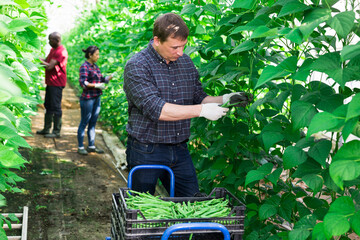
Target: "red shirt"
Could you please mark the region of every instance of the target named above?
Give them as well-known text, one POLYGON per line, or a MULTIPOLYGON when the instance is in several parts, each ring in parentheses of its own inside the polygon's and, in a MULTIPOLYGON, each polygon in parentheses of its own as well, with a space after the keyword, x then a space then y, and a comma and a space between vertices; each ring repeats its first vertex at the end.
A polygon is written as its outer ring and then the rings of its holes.
POLYGON ((66 68, 67 63, 68 55, 67 51, 63 45, 61 45, 56 48, 51 48, 50 52, 45 60, 48 64, 51 60, 51 59, 55 59, 55 60, 60 63, 56 65, 53 69, 45 71, 45 81, 46 85, 51 86, 58 86, 65 87, 67 79, 66 68))

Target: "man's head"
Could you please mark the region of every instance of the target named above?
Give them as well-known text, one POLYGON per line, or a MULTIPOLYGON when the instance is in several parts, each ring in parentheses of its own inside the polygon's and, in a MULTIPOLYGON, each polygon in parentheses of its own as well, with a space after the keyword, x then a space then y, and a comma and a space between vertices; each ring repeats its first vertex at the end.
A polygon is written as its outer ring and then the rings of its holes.
POLYGON ((169 63, 171 61, 176 61, 179 57, 183 55, 183 51, 185 46, 187 42, 187 38, 189 34, 189 30, 187 26, 181 17, 173 13, 166 13, 166 14, 159 16, 156 20, 154 24, 153 34, 154 40, 153 46, 158 53, 169 63))
POLYGON ((51 47, 55 48, 59 46, 60 46, 61 41, 61 37, 60 33, 56 32, 54 32, 50 34, 49 37, 49 43, 51 47))

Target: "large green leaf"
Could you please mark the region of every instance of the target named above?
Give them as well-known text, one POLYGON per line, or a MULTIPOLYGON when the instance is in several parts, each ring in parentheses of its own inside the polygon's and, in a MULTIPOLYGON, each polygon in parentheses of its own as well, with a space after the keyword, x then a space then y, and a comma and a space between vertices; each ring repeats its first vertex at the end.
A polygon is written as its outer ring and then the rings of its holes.
POLYGON ((283 155, 283 159, 284 169, 289 169, 296 166, 306 162, 307 158, 307 155, 302 149, 295 146, 290 146, 286 148, 284 153, 283 155))
POLYGON ((16 154, 12 151, 3 147, 1 148, 0 149, 0 164, 6 167, 11 168, 17 167, 20 165, 24 165, 22 164, 27 163, 27 161, 22 158, 18 155, 16 154))
POLYGON ((346 121, 347 121, 353 118, 360 116, 360 93, 357 93, 352 99, 348 106, 348 109, 346 117, 346 121))
POLYGON ((261 136, 264 143, 265 149, 267 149, 267 150, 271 147, 276 143, 280 142, 280 141, 284 140, 283 130, 281 124, 277 122, 276 122, 268 124, 264 127, 261 133, 261 136))
POLYGON ((293 123, 293 126, 294 130, 309 126, 310 123, 312 119, 317 112, 317 111, 314 106, 310 103, 302 101, 296 101, 292 103, 291 108, 291 119, 293 123))
POLYGON ((306 184, 307 186, 313 190, 313 193, 314 195, 321 191, 324 182, 321 176, 314 174, 308 174, 310 175, 305 175, 302 179, 306 184))
POLYGON ((259 216, 260 220, 264 220, 276 214, 277 212, 277 207, 273 205, 269 204, 264 204, 260 207, 259 212, 259 216))
POLYGON ((208 11, 214 14, 221 14, 221 12, 215 4, 208 4, 204 6, 203 5, 203 10, 208 11))
POLYGON ((282 7, 282 8, 278 16, 278 17, 282 17, 287 15, 299 12, 303 12, 308 9, 310 8, 310 7, 304 4, 297 1, 291 1, 287 3, 282 7))
POLYGON ((5 139, 5 140, 18 135, 16 131, 13 131, 15 130, 6 126, 0 125, 0 139, 5 139))
POLYGON ((360 44, 359 42, 355 45, 350 45, 344 46, 342 50, 341 51, 341 60, 344 61, 353 59, 358 56, 360 55, 360 44))
POLYGON ((352 217, 351 218, 351 226, 354 231, 357 235, 360 235, 360 211, 357 211, 355 215, 352 217))
POLYGON ((323 166, 325 167, 326 164, 326 160, 330 153, 331 147, 332 147, 332 143, 328 140, 322 140, 318 142, 313 146, 309 149, 308 154, 311 157, 323 166))
POLYGON ((271 80, 283 77, 288 75, 291 73, 295 72, 297 67, 297 58, 295 55, 284 60, 277 66, 276 67, 271 65, 267 66, 263 71, 255 87, 256 88, 257 88, 271 80))
POLYGON ((11 21, 8 26, 8 29, 13 32, 24 31, 26 27, 32 26, 33 24, 33 22, 28 18, 16 18, 11 21))
POLYGON ((312 239, 315 240, 327 240, 331 238, 330 232, 329 234, 324 228, 324 224, 323 222, 319 222, 314 228, 312 234, 312 239))
POLYGON ((248 51, 254 48, 255 46, 256 48, 256 44, 250 40, 248 40, 244 42, 239 45, 232 51, 230 55, 241 52, 246 51, 248 51))
POLYGON ((317 113, 312 119, 310 123, 309 128, 307 133, 307 137, 310 137, 312 134, 317 133, 321 131, 335 131, 339 129, 344 123, 344 119, 338 117, 330 113, 326 112, 320 112, 322 113, 317 113))
POLYGON ((289 232, 289 240, 304 240, 308 239, 308 238, 310 235, 310 231, 306 229, 302 229, 298 228, 299 229, 293 229, 293 230, 289 232))
POLYGON ((338 186, 343 190, 343 181, 347 181, 356 179, 360 174, 360 141, 354 140, 344 144, 339 150, 334 157, 329 169, 330 175, 333 180, 336 184, 338 186))
POLYGON ((26 0, 14 0, 15 3, 19 4, 22 9, 26 9, 26 8, 30 7, 30 6, 29 2, 28 4, 26 0))
POLYGON ((22 147, 27 148, 31 148, 29 144, 27 143, 25 139, 18 135, 13 137, 12 137, 8 139, 7 138, 7 142, 6 145, 9 146, 22 147))
POLYGON ((265 26, 260 26, 256 28, 250 38, 252 39, 257 38, 272 37, 276 37, 278 33, 278 32, 277 28, 273 28, 271 29, 265 26))
POLYGON ((273 165, 272 163, 267 163, 258 168, 259 169, 249 171, 246 176, 245 187, 250 183, 256 181, 260 180, 262 179, 272 171, 273 165))
POLYGON ((0 56, 3 55, 1 56, 6 56, 8 55, 14 58, 16 57, 16 53, 8 46, 6 44, 0 43, 0 56))
POLYGON ((328 232, 333 236, 339 236, 348 232, 350 228, 350 224, 347 219, 347 217, 341 214, 335 213, 329 213, 325 216, 324 221, 324 228, 326 232, 328 232))
POLYGON ((255 5, 257 1, 255 0, 235 0, 232 6, 233 8, 237 8, 252 9, 255 5))
POLYGON ((189 4, 185 5, 181 11, 180 15, 181 14, 188 15, 193 15, 197 10, 197 8, 195 4, 189 4))
POLYGON ((331 205, 329 211, 331 213, 336 213, 341 214, 345 216, 347 216, 355 213, 356 209, 355 208, 354 203, 352 198, 348 196, 344 196, 337 198, 331 205))
POLYGON ((355 136, 360 137, 360 131, 358 135, 356 135, 356 132, 357 128, 356 128, 359 123, 358 119, 356 118, 354 118, 347 121, 346 122, 342 130, 343 137, 344 141, 346 141, 350 134, 354 134, 355 136))
POLYGON ((341 38, 346 38, 346 37, 350 32, 352 29, 354 25, 355 15, 355 13, 351 11, 344 11, 346 12, 341 12, 336 15, 331 19, 328 22, 329 25, 336 31, 337 35, 341 38))

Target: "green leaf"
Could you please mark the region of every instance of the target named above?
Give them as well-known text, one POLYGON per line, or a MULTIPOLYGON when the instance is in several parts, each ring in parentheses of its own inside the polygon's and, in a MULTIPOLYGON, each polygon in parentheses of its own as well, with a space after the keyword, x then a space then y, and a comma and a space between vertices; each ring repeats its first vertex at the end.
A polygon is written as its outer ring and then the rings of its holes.
POLYGON ((332 147, 332 143, 328 140, 322 140, 318 142, 313 146, 309 149, 308 154, 311 157, 316 161, 322 165, 324 168, 326 165, 326 160, 330 153, 331 147, 332 147))
POLYGON ((27 163, 27 161, 20 157, 12 151, 7 149, 1 148, 0 151, 0 163, 4 166, 10 168, 18 167, 20 165, 24 165, 22 164, 27 163))
POLYGON ((28 1, 25 0, 14 0, 15 3, 19 4, 22 9, 26 9, 27 8, 31 6, 26 2, 28 1))
POLYGON ((263 165, 256 170, 252 170, 248 172, 246 176, 245 187, 250 183, 256 181, 260 180, 262 179, 272 171, 273 165, 272 163, 267 163, 263 165))
POLYGON ((0 2, 0 6, 5 5, 13 5, 18 7, 20 6, 16 3, 10 0, 1 0, 0 2))
POLYGON ((324 219, 324 229, 325 231, 330 233, 333 236, 339 236, 348 232, 350 228, 350 224, 345 216, 341 214, 335 213, 327 213, 324 219))
POLYGON ((256 6, 255 5, 257 1, 255 0, 235 0, 232 6, 233 8, 237 8, 252 9, 252 8, 256 6))
POLYGON ((338 117, 330 113, 326 112, 320 112, 322 113, 317 113, 312 119, 310 123, 309 128, 307 133, 307 137, 310 137, 312 134, 317 133, 324 130, 328 131, 332 131, 336 130, 344 124, 344 119, 338 117))
POLYGON ((27 143, 25 139, 18 135, 13 137, 12 137, 8 139, 7 140, 6 146, 7 145, 12 145, 18 147, 31 148, 29 144, 27 143))
POLYGON ((342 50, 341 51, 341 60, 344 61, 353 59, 358 56, 360 55, 360 46, 359 42, 355 45, 350 45, 344 46, 342 50))
POLYGON ((360 141, 356 140, 354 140, 346 143, 341 147, 333 158, 333 161, 352 160, 356 160, 360 161, 359 148, 360 150, 360 141))
POLYGON ((314 228, 312 234, 312 239, 315 240, 327 240, 331 238, 331 237, 330 233, 327 233, 324 228, 324 224, 323 222, 319 222, 314 228))
POLYGON ((252 39, 256 38, 271 37, 276 37, 277 35, 277 28, 273 28, 271 29, 265 26, 260 26, 256 28, 250 38, 252 39))
POLYGON ((306 162, 307 158, 307 156, 305 152, 301 149, 295 146, 290 146, 286 148, 284 153, 283 155, 283 159, 284 169, 289 169, 296 166, 306 162))
POLYGON ((20 63, 16 61, 14 61, 11 65, 12 69, 13 67, 13 72, 19 76, 22 80, 27 81, 31 81, 30 77, 24 66, 20 63))
POLYGON ((274 185, 276 186, 277 184, 277 182, 280 178, 280 176, 283 170, 282 168, 278 168, 274 171, 269 175, 268 175, 267 179, 274 185))
POLYGON ((278 16, 278 17, 282 17, 287 15, 299 12, 303 12, 308 9, 310 8, 310 7, 304 4, 297 1, 291 1, 287 3, 282 7, 282 8, 278 16))
POLYGON ((218 8, 216 5, 212 4, 208 4, 204 6, 203 5, 203 10, 208 11, 214 14, 221 14, 221 10, 220 12, 218 8))
POLYGON ((351 226, 354 231, 357 235, 360 235, 360 211, 357 211, 354 216, 351 217, 351 226))
MULTIPOLYGON (((359 123, 357 118, 354 118, 349 120, 345 123, 343 130, 342 128, 342 132, 344 141, 346 141, 349 135, 352 133, 356 136, 357 135, 353 133, 356 133, 356 127, 358 123, 359 123)), ((359 136, 356 137, 360 137, 360 133, 359 136)))
POLYGON ((14 19, 9 23, 8 28, 10 31, 15 32, 24 31, 26 27, 32 26, 33 24, 33 22, 28 18, 18 18, 14 19))
POLYGON ((268 204, 264 204, 260 207, 259 212, 259 216, 260 220, 264 220, 276 214, 277 212, 277 207, 273 205, 268 204))
POLYGON ((305 127, 307 127, 310 123, 312 119, 317 112, 317 111, 314 106, 310 103, 302 101, 296 101, 292 103, 291 108, 291 119, 293 123, 293 129, 296 130, 305 127))
POLYGON ((196 5, 194 4, 189 4, 185 5, 181 11, 181 13, 179 14, 184 15, 193 15, 197 10, 196 5))
POLYGON ((255 46, 256 48, 256 44, 250 40, 248 40, 244 42, 237 46, 230 54, 230 55, 241 52, 246 51, 248 51, 254 48, 255 46))
POLYGON ((341 214, 345 216, 347 216, 355 213, 355 206, 352 198, 348 196, 344 196, 337 198, 331 205, 329 211, 331 213, 336 213, 341 214))
POLYGON ((341 12, 336 15, 331 19, 328 22, 328 23, 336 32, 340 38, 346 38, 352 29, 354 25, 355 15, 355 13, 351 11, 344 11, 346 12, 341 12))
POLYGON ((348 106, 348 109, 346 117, 346 121, 347 121, 353 118, 360 116, 360 93, 357 93, 352 99, 348 106))
POLYGON ((215 37, 211 39, 208 43, 205 48, 205 53, 208 53, 206 52, 216 50, 224 48, 224 43, 222 38, 220 37, 215 37))
POLYGON ((0 43, 0 57, 1 55, 4 56, 8 56, 8 55, 14 58, 16 57, 16 53, 8 46, 6 44, 0 43))
POLYGON ((0 125, 0 138, 5 139, 7 139, 18 135, 17 132, 13 130, 13 129, 6 126, 0 125))
POLYGON ((293 229, 293 230, 289 232, 289 240, 306 240, 310 235, 310 231, 305 229, 293 229))
POLYGON ((314 195, 321 191, 322 187, 324 182, 321 176, 314 174, 308 174, 310 175, 305 175, 302 179, 306 184, 307 186, 313 190, 313 193, 314 195))
POLYGON ((342 190, 343 188, 343 181, 353 180, 357 178, 360 174, 360 163, 356 162, 352 160, 341 160, 343 161, 338 161, 331 163, 330 168, 330 173, 331 177, 337 186, 339 186, 342 190))
POLYGON ((281 141, 285 139, 284 138, 282 127, 280 123, 276 122, 268 124, 264 127, 261 133, 261 136, 264 143, 265 149, 267 149, 267 150, 276 143, 281 141))
POLYGON ((340 0, 322 0, 322 5, 323 5, 329 8, 339 1, 340 0))
POLYGON ((293 42, 297 44, 301 44, 303 41, 303 35, 299 28, 293 28, 291 32, 285 35, 286 38, 293 42))
POLYGON ((255 89, 268 82, 274 79, 286 76, 290 74, 291 73, 285 70, 281 70, 275 67, 275 66, 270 65, 266 67, 265 67, 255 87, 255 89))

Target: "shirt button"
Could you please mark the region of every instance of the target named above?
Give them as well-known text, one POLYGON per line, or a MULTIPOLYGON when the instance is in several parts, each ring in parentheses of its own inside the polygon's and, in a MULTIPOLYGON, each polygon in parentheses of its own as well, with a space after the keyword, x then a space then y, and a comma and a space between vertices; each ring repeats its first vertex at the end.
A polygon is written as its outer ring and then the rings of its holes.
POLYGON ((172 83, 173 86, 176 84, 172 83))
POLYGON ((176 100, 173 101, 176 102, 176 100))
POLYGON ((168 68, 171 69, 171 67, 168 68))
POLYGON ((180 133, 177 133, 177 135, 180 135, 180 133))

